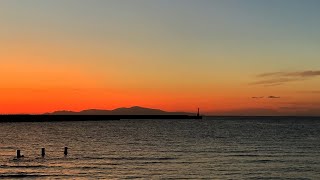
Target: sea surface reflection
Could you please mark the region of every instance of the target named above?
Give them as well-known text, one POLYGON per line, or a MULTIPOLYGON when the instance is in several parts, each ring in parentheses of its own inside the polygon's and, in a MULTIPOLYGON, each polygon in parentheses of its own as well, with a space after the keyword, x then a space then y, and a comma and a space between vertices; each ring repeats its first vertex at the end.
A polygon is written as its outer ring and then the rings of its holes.
POLYGON ((320 179, 320 119, 297 118, 245 118, 208 117, 202 120, 131 120, 88 122, 5 123, 0 123, 0 178, 10 178, 73 179, 99 178, 104 179, 130 179, 134 178, 151 179, 177 179, 181 178, 188 179, 278 179, 292 178, 313 179, 320 179), (19 160, 14 160, 16 149, 20 149, 25 157, 19 160), (69 156, 63 156, 64 147, 69 147, 69 156), (41 147, 46 148, 46 156, 41 158, 41 147))

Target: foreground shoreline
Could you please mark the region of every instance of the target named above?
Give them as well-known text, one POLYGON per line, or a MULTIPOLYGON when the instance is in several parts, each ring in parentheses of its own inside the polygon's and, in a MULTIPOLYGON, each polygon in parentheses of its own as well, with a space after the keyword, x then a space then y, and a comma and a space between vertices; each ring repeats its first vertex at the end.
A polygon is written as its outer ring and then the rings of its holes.
POLYGON ((67 121, 105 121, 112 120, 133 119, 202 119, 202 116, 177 115, 0 115, 0 123, 5 122, 53 122, 58 121, 56 122, 67 121))

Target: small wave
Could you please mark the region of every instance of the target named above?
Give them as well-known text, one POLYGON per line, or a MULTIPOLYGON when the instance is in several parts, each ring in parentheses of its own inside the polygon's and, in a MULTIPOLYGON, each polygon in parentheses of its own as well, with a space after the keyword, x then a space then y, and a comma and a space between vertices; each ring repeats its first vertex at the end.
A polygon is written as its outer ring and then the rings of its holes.
POLYGON ((73 166, 75 167, 66 168, 69 169, 75 169, 90 170, 110 170, 114 168, 108 167, 94 166, 73 166))
POLYGON ((141 163, 143 164, 163 164, 165 162, 157 161, 147 161, 145 162, 141 163))
POLYGON ((235 157, 258 157, 261 155, 247 154, 236 154, 234 155, 230 155, 228 156, 235 157))
POLYGON ((228 150, 230 151, 225 151, 225 153, 230 153, 239 154, 243 153, 241 154, 246 154, 260 152, 260 150, 228 150))
POLYGON ((8 146, 6 147, 0 147, 1 150, 9 150, 16 149, 16 147, 12 147, 8 146))
POLYGON ((130 161, 139 160, 144 161, 142 160, 149 161, 154 161, 152 160, 156 161, 159 160, 157 161, 173 160, 177 159, 178 158, 168 157, 83 157, 83 159, 98 160, 103 160, 101 159, 108 160, 126 160, 130 161))
POLYGON ((10 168, 14 168, 29 169, 37 169, 52 168, 62 168, 62 166, 53 166, 37 165, 0 165, 0 168, 8 169, 10 168))
POLYGON ((114 160, 121 160, 136 161, 134 160, 140 161, 138 160, 143 161, 161 161, 174 160, 177 158, 167 157, 161 157, 157 158, 149 157, 112 157, 114 158, 109 158, 107 159, 114 160))
POLYGON ((255 179, 266 180, 271 180, 269 179, 277 180, 281 180, 284 178, 282 177, 274 177, 262 176, 258 176, 256 177, 252 177, 247 179, 257 180, 255 179))
POLYGON ((195 161, 183 161, 181 162, 175 162, 175 164, 201 164, 205 162, 195 161))
POLYGON ((48 166, 38 165, 31 165, 29 166, 30 165, 20 166, 12 165, 14 166, 8 165, 1 165, 0 167, 3 168, 48 168, 48 166))
POLYGON ((0 179, 3 178, 17 179, 26 178, 34 178, 49 177, 65 177, 68 175, 54 175, 38 174, 2 174, 1 176, 0 174, 0 179))
POLYGON ((129 176, 127 177, 122 178, 125 179, 140 179, 144 177, 139 176, 129 176))
POLYGON ((264 159, 260 160, 249 160, 245 162, 248 163, 255 163, 253 164, 258 163, 265 163, 278 162, 282 162, 279 160, 269 160, 264 159))
POLYGON ((43 175, 34 175, 20 174, 11 174, 9 175, 0 175, 0 178, 33 178, 31 177, 35 178, 39 177, 43 177, 43 175))
POLYGON ((87 156, 82 158, 84 159, 97 160, 106 159, 103 157, 89 157, 87 156))
POLYGON ((293 172, 300 172, 298 173, 307 172, 314 172, 314 169, 307 167, 286 167, 284 168, 279 168, 281 171, 286 173, 293 172))

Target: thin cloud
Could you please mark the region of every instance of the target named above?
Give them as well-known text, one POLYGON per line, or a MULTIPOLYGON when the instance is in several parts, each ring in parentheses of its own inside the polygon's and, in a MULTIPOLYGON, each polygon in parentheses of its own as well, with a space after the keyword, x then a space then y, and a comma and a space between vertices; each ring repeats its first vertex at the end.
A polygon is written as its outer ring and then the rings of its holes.
POLYGON ((268 96, 269 99, 278 99, 282 97, 276 96, 268 96))
POLYGON ((299 91, 299 93, 313 94, 320 94, 320 91, 314 90, 316 91, 299 91))
POLYGON ((279 107, 280 110, 285 110, 294 111, 303 109, 305 107, 301 107, 287 106, 282 106, 284 107, 279 107))
POLYGON ((254 85, 274 86, 281 85, 287 83, 297 81, 303 81, 311 78, 318 77, 320 76, 320 71, 299 71, 297 72, 275 72, 259 74, 256 76, 258 79, 258 80, 252 83, 249 84, 254 85))
POLYGON ((283 72, 271 72, 273 73, 268 73, 258 74, 257 77, 265 77, 276 76, 283 75, 283 72))
POLYGON ((263 96, 259 97, 254 97, 256 96, 250 98, 255 99, 260 99, 265 98, 263 96))
POLYGON ((250 84, 255 85, 259 85, 272 86, 276 86, 281 85, 285 83, 295 81, 300 81, 304 79, 292 78, 275 78, 271 79, 267 79, 256 81, 250 84))
POLYGON ((250 98, 255 99, 261 99, 265 98, 272 99, 277 99, 282 97, 278 96, 265 96, 267 97, 261 96, 254 96, 250 98))
POLYGON ((317 102, 287 102, 286 101, 285 106, 297 106, 301 107, 299 106, 308 107, 315 107, 315 106, 320 108, 320 102, 316 101, 317 102))
POLYGON ((265 73, 257 75, 257 77, 307 77, 320 76, 320 71, 301 71, 297 72, 281 72, 265 73))
POLYGON ((305 71, 301 72, 297 72, 291 73, 287 73, 287 76, 291 76, 302 77, 311 77, 320 76, 320 71, 305 71))

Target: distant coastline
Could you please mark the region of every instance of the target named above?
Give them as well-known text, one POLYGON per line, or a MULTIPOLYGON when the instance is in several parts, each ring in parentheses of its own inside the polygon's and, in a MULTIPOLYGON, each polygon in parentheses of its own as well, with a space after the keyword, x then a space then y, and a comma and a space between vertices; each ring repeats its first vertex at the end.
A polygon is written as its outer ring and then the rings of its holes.
POLYGON ((68 111, 64 110, 56 111, 49 113, 45 113, 45 115, 187 115, 191 116, 196 115, 196 113, 182 112, 171 112, 165 111, 158 109, 149 108, 137 106, 133 106, 128 108, 124 107, 111 110, 95 109, 91 109, 83 110, 78 112, 74 111, 68 111))
POLYGON ((65 121, 100 121, 128 119, 202 119, 202 116, 193 113, 179 112, 168 112, 157 109, 153 109, 136 106, 128 108, 120 108, 112 110, 100 110, 94 109, 84 110, 79 112, 69 111, 57 111, 50 113, 41 114, 35 115, 29 114, 7 115, 0 115, 0 122, 47 122, 60 121, 58 122, 65 121))

